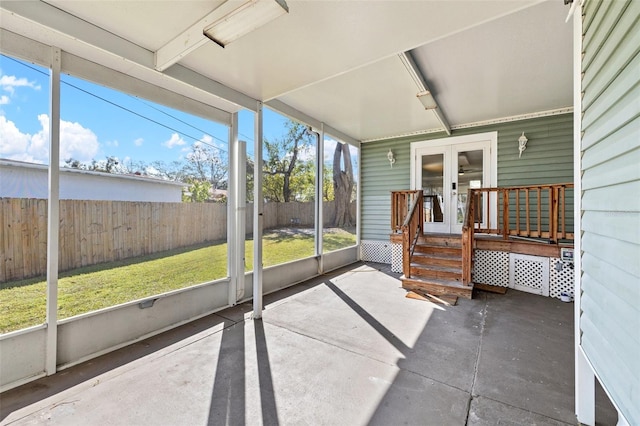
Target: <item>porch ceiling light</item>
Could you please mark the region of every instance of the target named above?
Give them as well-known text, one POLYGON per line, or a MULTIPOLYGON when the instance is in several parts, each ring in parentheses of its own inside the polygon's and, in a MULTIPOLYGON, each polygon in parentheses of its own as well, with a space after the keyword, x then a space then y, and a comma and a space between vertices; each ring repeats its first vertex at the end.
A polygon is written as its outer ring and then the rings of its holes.
POLYGON ((416 95, 426 110, 432 110, 437 108, 437 105, 430 91, 422 91, 424 92, 420 92, 416 95))
POLYGON ((268 23, 280 16, 290 12, 285 0, 248 0, 237 8, 221 17, 204 29, 203 34, 217 44, 224 48, 226 45, 268 23))

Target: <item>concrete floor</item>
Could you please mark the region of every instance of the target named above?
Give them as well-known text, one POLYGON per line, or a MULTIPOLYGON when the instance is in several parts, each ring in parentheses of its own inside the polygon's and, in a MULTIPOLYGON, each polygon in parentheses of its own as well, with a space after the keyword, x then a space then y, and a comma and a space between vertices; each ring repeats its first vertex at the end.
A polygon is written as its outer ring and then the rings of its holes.
MULTIPOLYGON (((266 297, 263 321, 250 320, 251 305, 243 304, 0 395, 0 424, 154 425, 257 424, 361 425, 366 424, 397 425, 553 425, 576 424, 573 409, 573 304, 511 290, 505 296, 479 292, 474 300, 459 300, 457 307, 446 307, 406 298, 396 274, 390 273, 387 265, 361 263, 266 297)), ((618 417, 601 390, 598 396, 597 423, 614 426, 618 417)))

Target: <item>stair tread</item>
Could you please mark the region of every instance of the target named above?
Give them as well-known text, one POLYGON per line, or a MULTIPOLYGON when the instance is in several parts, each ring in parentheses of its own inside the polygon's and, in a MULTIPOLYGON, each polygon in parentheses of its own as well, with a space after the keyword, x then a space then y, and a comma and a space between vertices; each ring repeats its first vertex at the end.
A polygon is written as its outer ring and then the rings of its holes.
POLYGON ((410 265, 413 268, 428 270, 457 273, 461 273, 462 266, 458 267, 457 267, 437 265, 427 265, 415 263, 412 262, 410 265))
POLYGON ((417 244, 416 242, 416 247, 426 248, 433 249, 461 249, 461 245, 442 245, 418 242, 417 244))
POLYGON ((462 256, 457 254, 441 253, 430 253, 414 252, 412 257, 434 258, 452 260, 461 260, 462 256))
POLYGON ((461 243, 446 244, 444 243, 440 244, 433 242, 432 242, 419 241, 415 244, 420 247, 439 248, 453 248, 458 249, 462 247, 461 243))
POLYGON ((407 278, 404 276, 400 276, 401 280, 406 281, 420 283, 439 285, 445 287, 451 287, 465 289, 470 288, 473 286, 465 285, 461 281, 450 280, 437 279, 435 278, 431 279, 427 279, 416 277, 407 278))

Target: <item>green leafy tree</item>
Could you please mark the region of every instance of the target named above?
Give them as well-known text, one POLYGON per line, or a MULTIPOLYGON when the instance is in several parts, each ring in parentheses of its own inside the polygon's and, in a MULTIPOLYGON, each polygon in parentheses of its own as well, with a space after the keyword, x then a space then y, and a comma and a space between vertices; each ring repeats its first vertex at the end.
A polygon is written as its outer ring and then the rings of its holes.
POLYGON ((330 201, 334 200, 334 189, 332 175, 332 168, 325 164, 323 165, 324 169, 323 175, 322 196, 323 201, 330 201))
POLYGON ((287 202, 302 198, 306 188, 301 188, 309 184, 308 179, 298 177, 307 172, 312 165, 301 159, 301 155, 307 152, 314 142, 314 135, 307 131, 307 126, 289 120, 286 125, 287 131, 286 137, 272 141, 265 140, 264 144, 265 152, 265 158, 263 166, 264 179, 263 186, 264 199, 277 202, 287 202))
POLYGON ((182 198, 183 202, 204 202, 209 199, 212 186, 210 182, 205 180, 198 180, 193 178, 189 178, 188 182, 189 186, 183 193, 182 198))

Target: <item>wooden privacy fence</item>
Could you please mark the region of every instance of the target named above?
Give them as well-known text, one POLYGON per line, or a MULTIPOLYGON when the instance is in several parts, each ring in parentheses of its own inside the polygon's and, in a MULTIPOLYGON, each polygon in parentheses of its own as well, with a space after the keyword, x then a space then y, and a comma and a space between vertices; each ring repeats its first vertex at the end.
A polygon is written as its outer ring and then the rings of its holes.
MULTIPOLYGON (((80 267, 145 255, 207 242, 226 240, 227 230, 227 205, 217 203, 173 203, 67 200, 60 200, 59 270, 63 271, 80 267)), ((42 275, 46 273, 47 218, 47 200, 34 199, 0 198, 0 282, 42 275)), ((314 203, 267 203, 264 207, 264 228, 271 228, 291 226, 314 226, 314 203)), ((334 202, 324 202, 325 226, 329 226, 335 212, 334 202)), ((247 215, 245 232, 250 235, 253 231, 253 207, 250 203, 247 207, 247 215)), ((355 218, 355 203, 351 204, 355 218)))

